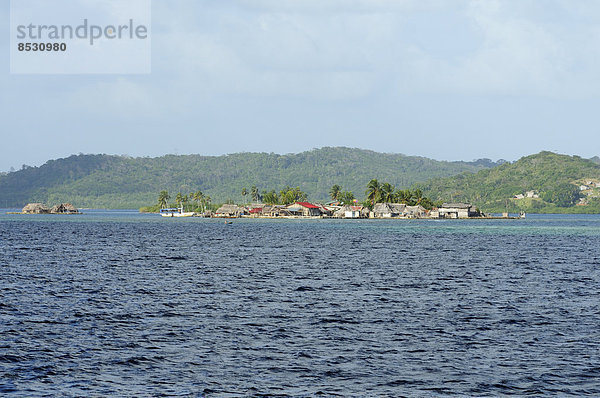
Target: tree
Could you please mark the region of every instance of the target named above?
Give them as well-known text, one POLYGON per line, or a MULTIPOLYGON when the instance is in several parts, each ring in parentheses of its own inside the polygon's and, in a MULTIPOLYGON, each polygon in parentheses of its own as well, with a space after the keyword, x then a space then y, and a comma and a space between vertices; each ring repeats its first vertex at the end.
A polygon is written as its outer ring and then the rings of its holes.
POLYGON ((203 211, 201 204, 202 204, 204 198, 204 194, 199 190, 193 194, 193 198, 197 203, 197 207, 200 207, 200 210, 203 211))
POLYGON ((245 198, 248 193, 247 189, 244 187, 243 189, 242 187, 241 195, 243 196, 244 200, 244 202, 246 202, 245 198))
POLYGON ((344 191, 339 193, 339 198, 340 202, 346 205, 351 205, 354 203, 355 197, 353 193, 349 191, 344 191))
POLYGON ((395 188, 390 184, 386 182, 382 184, 380 189, 381 193, 381 200, 385 203, 390 203, 394 202, 394 198, 395 198, 394 192, 395 188))
POLYGON ((265 192, 263 196, 264 202, 271 205, 275 205, 279 203, 279 198, 277 194, 274 190, 273 190, 269 192, 265 192))
POLYGON ((160 208, 167 208, 168 206, 168 202, 170 199, 170 197, 168 191, 164 190, 163 190, 159 193, 158 200, 158 204, 160 208))
POLYGON ((420 189, 415 189, 417 190, 413 191, 412 196, 413 197, 414 205, 420 205, 424 198, 423 193, 420 189))
POLYGON ((279 202, 283 204, 289 204, 297 202, 306 201, 308 196, 299 187, 291 188, 287 186, 282 190, 280 191, 279 198, 279 202))
POLYGON ((178 192, 175 199, 176 199, 176 201, 179 207, 181 207, 181 203, 183 202, 183 196, 181 192, 178 192))
POLYGON ((560 207, 568 207, 576 204, 581 196, 581 192, 579 188, 572 184, 566 183, 562 183, 557 185, 550 190, 542 192, 541 196, 544 201, 552 203, 560 207))
POLYGON ((341 188, 339 185, 335 184, 336 185, 333 185, 329 193, 332 200, 339 200, 341 192, 341 188))
POLYGON ((407 189, 408 190, 397 190, 395 195, 395 199, 398 203, 407 204, 407 205, 412 203, 412 193, 411 191, 407 189))
POLYGON ((367 189, 365 193, 367 197, 367 198, 371 203, 373 205, 379 202, 381 193, 381 188, 379 183, 377 179, 373 179, 367 184, 367 189))
POLYGON ((434 204, 432 200, 426 197, 425 197, 421 200, 420 205, 422 206, 426 209, 431 210, 434 206, 434 204))
POLYGON ((254 202, 258 202, 259 200, 259 191, 255 184, 251 188, 251 195, 252 199, 254 202))

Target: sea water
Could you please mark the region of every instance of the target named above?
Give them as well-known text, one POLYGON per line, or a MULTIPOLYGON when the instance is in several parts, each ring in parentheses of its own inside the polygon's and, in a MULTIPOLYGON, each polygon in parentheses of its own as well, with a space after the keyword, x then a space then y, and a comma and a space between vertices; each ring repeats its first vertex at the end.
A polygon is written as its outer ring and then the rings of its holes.
POLYGON ((88 211, 83 215, 7 216, 3 210, 0 216, 0 395, 5 396, 316 396, 399 396, 600 395, 600 216, 533 215, 524 220, 234 220, 232 224, 206 219, 174 219, 123 211, 88 211))

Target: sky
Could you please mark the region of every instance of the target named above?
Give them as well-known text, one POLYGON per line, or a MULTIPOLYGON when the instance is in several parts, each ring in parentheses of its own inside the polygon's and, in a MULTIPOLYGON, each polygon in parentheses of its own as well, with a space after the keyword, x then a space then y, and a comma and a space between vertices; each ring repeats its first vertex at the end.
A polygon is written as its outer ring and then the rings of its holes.
POLYGON ((578 0, 152 0, 152 73, 137 75, 10 75, 10 8, 7 0, 0 7, 0 59, 5 69, 0 75, 0 172, 25 165, 38 166, 49 160, 80 153, 102 153, 135 156, 158 156, 170 153, 216 155, 239 152, 295 153, 327 146, 346 146, 446 160, 501 159, 513 160, 544 150, 588 157, 600 155, 600 1, 578 0))

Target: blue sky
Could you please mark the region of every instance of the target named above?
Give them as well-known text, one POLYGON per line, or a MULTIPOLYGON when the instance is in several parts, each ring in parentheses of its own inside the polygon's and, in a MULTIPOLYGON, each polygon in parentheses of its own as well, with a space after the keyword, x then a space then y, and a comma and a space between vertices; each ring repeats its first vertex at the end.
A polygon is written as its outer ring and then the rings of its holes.
POLYGON ((23 165, 41 165, 47 160, 79 153, 101 153, 154 156, 170 153, 216 155, 237 152, 298 152, 324 146, 347 146, 448 160, 470 160, 482 157, 512 159, 545 150, 590 157, 600 154, 600 2, 581 0, 448 1, 444 0, 247 0, 233 1, 153 0, 152 71, 150 75, 13 75, 9 74, 9 2, 0 5, 0 52, 5 73, 0 74, 0 101, 1 123, 0 171, 23 165))

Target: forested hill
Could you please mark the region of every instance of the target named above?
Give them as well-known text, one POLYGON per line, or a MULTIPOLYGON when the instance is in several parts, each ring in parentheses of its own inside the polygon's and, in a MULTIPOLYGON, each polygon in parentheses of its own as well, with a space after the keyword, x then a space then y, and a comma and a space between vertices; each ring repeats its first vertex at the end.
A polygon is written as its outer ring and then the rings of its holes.
POLYGON ((355 193, 357 198, 362 198, 368 181, 374 178, 394 184, 399 188, 436 177, 451 176, 467 171, 473 172, 497 165, 487 159, 471 162, 445 162, 398 154, 384 154, 366 150, 346 148, 323 148, 301 153, 284 155, 261 153, 241 153, 214 157, 195 155, 176 156, 171 155, 155 158, 134 158, 104 155, 80 155, 48 162, 42 166, 25 168, 19 171, 0 176, 0 207, 20 207, 30 201, 49 203, 70 202, 79 207, 108 208, 134 208, 155 203, 159 191, 165 189, 173 194, 177 192, 188 193, 200 190, 211 197, 214 204, 228 200, 242 201, 241 190, 256 185, 259 190, 280 190, 286 186, 299 187, 308 194, 310 200, 325 200, 332 185, 337 184, 355 193))
POLYGON ((593 161, 574 156, 561 155, 549 151, 525 157, 513 163, 506 163, 492 169, 482 170, 476 173, 465 173, 447 178, 436 178, 425 183, 417 184, 432 200, 463 201, 474 203, 485 211, 517 211, 562 213, 567 212, 592 213, 600 212, 600 189, 595 186, 600 180, 600 166, 593 161), (519 195, 526 196, 522 199, 519 195))

